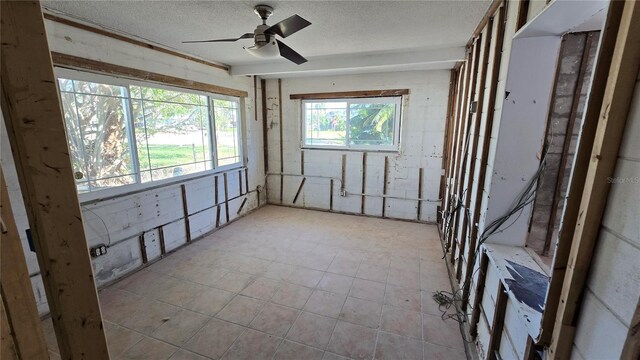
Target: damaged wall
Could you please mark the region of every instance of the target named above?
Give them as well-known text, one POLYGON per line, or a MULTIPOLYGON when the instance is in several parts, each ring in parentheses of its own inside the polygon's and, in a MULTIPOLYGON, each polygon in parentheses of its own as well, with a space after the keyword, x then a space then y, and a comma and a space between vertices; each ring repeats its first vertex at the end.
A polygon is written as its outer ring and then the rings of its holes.
MULTIPOLYGON (((167 252, 186 243, 186 237, 181 183, 184 185, 189 216, 190 235, 193 240, 216 229, 218 210, 221 225, 236 218, 266 202, 266 195, 263 191, 258 199, 257 186, 264 187, 264 174, 262 150, 262 123, 254 118, 253 80, 249 77, 230 77, 226 71, 55 22, 46 19, 49 44, 52 51, 206 83, 247 91, 250 96, 241 100, 243 119, 243 152, 247 167, 240 175, 237 169, 226 171, 228 194, 228 218, 226 212, 223 173, 209 174, 177 183, 159 186, 150 183, 150 189, 102 200, 81 203, 87 240, 90 247, 101 243, 111 244, 106 255, 93 259, 94 275, 98 286, 111 282, 142 265, 142 256, 139 236, 143 236, 148 258, 150 262, 160 256, 159 229, 163 231, 167 252), (215 202, 215 190, 216 176, 218 185, 219 207, 215 202), (239 216, 238 210, 246 198, 239 216)), ((29 227, 5 127, 3 122, 0 136, 2 164, 18 228, 20 232, 39 311, 44 314, 48 311, 45 294, 35 253, 29 250, 25 230, 29 227)))
MULTIPOLYGON (((284 175, 282 204, 294 206, 360 214, 362 205, 363 151, 349 151, 318 149, 302 149, 301 129, 302 123, 301 100, 291 100, 289 94, 315 93, 364 90, 409 89, 409 95, 404 96, 403 101, 399 152, 367 152, 366 158, 364 214, 372 216, 383 216, 384 165, 386 156, 388 161, 387 196, 384 213, 384 217, 412 220, 417 220, 420 212, 420 221, 435 222, 442 165, 442 152, 450 75, 448 70, 436 71, 418 71, 348 76, 335 76, 282 79, 282 146, 284 175), (348 196, 340 196, 343 154, 346 158, 345 190, 348 196), (302 159, 303 155, 305 182, 295 205, 293 201, 302 181, 302 159), (419 177, 421 169, 423 173, 422 190, 422 200, 418 206, 419 177), (330 197, 330 181, 334 178, 332 205, 330 197)), ((270 203, 280 204, 280 117, 278 80, 267 80, 268 168, 268 198, 270 203)))

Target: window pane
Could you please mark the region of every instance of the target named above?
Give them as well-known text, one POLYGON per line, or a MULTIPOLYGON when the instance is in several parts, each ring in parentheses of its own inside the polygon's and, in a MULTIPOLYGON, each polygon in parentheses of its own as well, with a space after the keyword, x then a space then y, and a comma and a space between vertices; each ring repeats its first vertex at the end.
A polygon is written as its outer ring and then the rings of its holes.
POLYGON ((305 145, 325 145, 342 146, 346 145, 346 114, 347 102, 316 102, 318 103, 307 102, 305 105, 305 145))
POLYGON ((369 145, 376 146, 392 146, 394 142, 395 115, 396 107, 394 103, 350 103, 349 126, 349 141, 350 145, 359 146, 369 145))
MULTIPOLYGON (((194 105, 172 102, 166 102, 139 100, 133 102, 136 128, 136 137, 141 174, 141 178, 143 182, 163 179, 212 169, 208 121, 208 109, 206 105, 194 105)), ((171 92, 159 89, 141 87, 139 91, 146 95, 160 97, 167 99, 171 93, 186 100, 190 94, 180 95, 176 92, 171 92), (155 92, 150 90, 160 90, 155 92)), ((200 95, 194 95, 197 102, 200 95)))
POLYGON ((240 149, 238 127, 239 115, 237 102, 220 100, 214 99, 214 118, 216 133, 217 165, 220 166, 238 163, 241 161, 240 156, 240 149))
POLYGON ((61 99, 65 120, 71 159, 79 192, 91 191, 99 189, 129 184, 135 181, 129 138, 130 131, 126 117, 128 113, 128 106, 126 98, 102 95, 114 95, 119 96, 126 95, 126 88, 111 85, 61 79, 58 83, 62 92, 61 99))

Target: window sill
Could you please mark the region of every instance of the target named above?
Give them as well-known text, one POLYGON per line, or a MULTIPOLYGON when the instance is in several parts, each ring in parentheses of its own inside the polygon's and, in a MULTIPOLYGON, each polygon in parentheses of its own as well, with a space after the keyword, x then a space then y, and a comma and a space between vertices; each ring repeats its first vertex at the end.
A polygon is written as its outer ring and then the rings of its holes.
POLYGON ((398 153, 401 151, 398 149, 377 149, 355 148, 349 148, 333 147, 311 146, 302 146, 300 150, 318 150, 323 151, 327 150, 330 151, 353 152, 358 152, 379 153, 398 153))
POLYGON ((531 337, 536 340, 540 335, 542 324, 542 318, 550 278, 532 257, 530 253, 523 247, 509 246, 494 244, 483 244, 490 262, 496 268, 499 279, 503 284, 513 305, 531 337))
POLYGON ((224 173, 231 171, 246 168, 241 164, 236 164, 232 165, 227 165, 211 170, 204 171, 192 174, 151 182, 126 185, 100 190, 93 192, 79 193, 78 198, 81 205, 85 205, 98 202, 139 193, 150 190, 182 183, 192 180, 224 173))

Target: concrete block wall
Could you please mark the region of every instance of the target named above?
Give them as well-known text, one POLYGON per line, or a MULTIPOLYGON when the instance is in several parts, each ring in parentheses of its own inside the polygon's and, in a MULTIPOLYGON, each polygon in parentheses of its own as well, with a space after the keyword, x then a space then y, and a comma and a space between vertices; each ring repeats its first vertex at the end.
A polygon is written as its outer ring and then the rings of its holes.
POLYGON ((640 72, 637 79, 632 103, 625 128, 614 175, 610 180, 611 186, 589 275, 579 316, 572 355, 573 359, 610 359, 619 358, 628 332, 632 318, 640 297, 640 222, 638 222, 638 205, 640 201, 640 145, 637 141, 640 137, 640 72))
POLYGON ((282 144, 284 178, 282 204, 306 208, 329 209, 330 179, 334 178, 333 201, 333 211, 361 214, 362 172, 363 151, 343 151, 319 149, 303 149, 301 135, 302 118, 300 100, 290 100, 290 94, 364 90, 397 89, 409 89, 410 94, 403 99, 400 144, 400 150, 396 152, 367 152, 365 189, 366 197, 364 209, 365 215, 382 216, 382 199, 384 176, 384 156, 388 157, 388 178, 385 217, 417 221, 419 168, 424 170, 422 200, 420 221, 435 222, 442 165, 442 158, 450 73, 446 70, 434 71, 414 71, 346 76, 331 76, 281 79, 282 109, 280 105, 278 79, 267 79, 268 173, 268 199, 270 203, 280 204, 280 110, 282 110, 282 144), (344 186, 348 196, 340 196, 342 155, 346 155, 346 174, 344 186), (301 182, 301 151, 304 151, 304 174, 307 179, 295 204, 293 200, 301 182))
MULTIPOLYGON (((105 200, 99 200, 81 203, 88 245, 111 244, 106 255, 93 259, 94 275, 98 286, 111 282, 142 266, 142 257, 139 236, 143 236, 149 262, 160 256, 158 227, 162 226, 167 252, 186 244, 186 230, 183 210, 181 184, 185 185, 188 206, 191 238, 195 239, 216 229, 216 212, 214 193, 215 176, 219 177, 219 203, 225 200, 222 172, 162 186, 150 185, 150 189, 105 200)), ((254 106, 262 106, 253 99, 253 80, 248 77, 232 77, 225 71, 61 24, 45 20, 51 50, 90 59, 246 91, 250 96, 241 100, 241 110, 243 117, 243 153, 248 172, 242 171, 243 197, 240 193, 238 169, 229 170, 227 175, 229 194, 229 222, 266 202, 266 195, 263 191, 258 199, 257 186, 264 188, 264 173, 262 135, 262 122, 254 118, 254 106), (245 174, 248 174, 250 194, 246 194, 245 174), (245 197, 247 201, 238 216, 237 212, 245 197)), ((3 120, 0 130, 1 162, 18 228, 22 236, 22 241, 38 307, 41 314, 49 311, 35 253, 29 250, 25 230, 29 227, 5 127, 3 120)), ((227 222, 225 207, 221 205, 220 226, 227 222)))

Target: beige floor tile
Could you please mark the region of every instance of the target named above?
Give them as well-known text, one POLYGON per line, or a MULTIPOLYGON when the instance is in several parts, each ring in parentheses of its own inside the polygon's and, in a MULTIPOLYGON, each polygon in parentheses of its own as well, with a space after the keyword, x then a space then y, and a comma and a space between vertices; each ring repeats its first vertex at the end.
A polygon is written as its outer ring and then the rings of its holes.
POLYGON ((270 303, 267 303, 262 309, 259 315, 254 319, 250 325, 250 327, 267 333, 281 337, 284 337, 299 315, 300 311, 295 309, 270 303))
POLYGON ((428 342, 424 342, 424 351, 423 360, 466 360, 467 358, 465 351, 462 349, 455 349, 435 344, 432 344, 428 342))
POLYGON ((420 272, 420 261, 417 259, 413 259, 402 257, 396 256, 392 256, 390 263, 390 268, 398 269, 403 271, 416 272, 420 272))
POLYGON ((422 341, 380 331, 378 334, 375 353, 375 359, 386 360, 395 360, 399 359, 410 360, 421 360, 423 356, 423 346, 422 341))
POLYGON ((411 337, 422 340, 422 322, 421 315, 419 312, 383 305, 382 315, 381 330, 393 333, 399 335, 411 337))
POLYGON ((252 275, 248 274, 234 271, 230 271, 221 278, 215 282, 214 282, 213 286, 220 289, 236 293, 239 293, 256 278, 252 275))
POLYGON ((349 358, 338 355, 330 352, 326 351, 323 356, 322 360, 349 360, 349 358))
POLYGON ((268 267, 263 275, 265 277, 277 280, 286 280, 291 274, 294 270, 296 266, 288 264, 273 262, 268 267))
POLYGON ((212 319, 188 341, 184 348, 188 350, 213 359, 219 359, 240 335, 245 331, 244 327, 224 321, 216 319, 212 319))
POLYGON ((431 343, 446 346, 452 348, 463 348, 464 346, 460 329, 459 323, 452 319, 444 320, 439 316, 434 316, 426 314, 423 314, 424 340, 431 343))
POLYGON ((337 324, 327 348, 328 351, 342 355, 354 359, 371 359, 374 351, 376 335, 376 331, 372 329, 340 321, 337 324))
POLYGON ((324 273, 320 271, 316 270, 309 269, 301 267, 297 267, 290 275, 287 280, 292 283, 304 286, 311 288, 315 288, 319 282, 322 278, 324 273))
POLYGON ((361 279, 356 278, 353 283, 352 287, 350 291, 349 296, 379 302, 383 302, 384 300, 386 285, 382 283, 361 279))
POLYGON ((260 275, 264 273, 268 268, 271 263, 271 261, 260 259, 253 257, 247 257, 240 258, 239 265, 237 270, 243 272, 256 275, 260 275))
POLYGON ((114 323, 121 324, 128 319, 139 310, 143 302, 143 297, 139 295, 112 287, 108 287, 100 292, 100 301, 103 318, 114 323))
POLYGON ((342 294, 348 294, 354 279, 354 278, 342 275, 330 273, 325 273, 322 279, 318 285, 318 289, 335 293, 342 294))
POLYGON ((153 337, 177 346, 181 346, 185 344, 187 340, 191 338, 211 317, 187 310, 182 310, 166 321, 155 330, 152 335, 153 337))
POLYGON ((336 318, 338 317, 346 299, 346 295, 337 294, 319 290, 315 290, 305 305, 303 310, 321 315, 336 318))
POLYGON ((270 301, 274 303, 296 308, 298 309, 302 309, 306 303, 312 293, 312 289, 298 285, 285 283, 274 295, 270 301))
POLYGON ((389 285, 386 287, 385 298, 385 304, 403 308, 415 311, 421 311, 421 294, 419 290, 411 289, 389 285))
POLYGON ((375 281, 384 283, 387 279, 387 275, 389 271, 388 267, 377 266, 363 263, 360 266, 356 275, 357 279, 358 278, 375 281))
POLYGON ((380 322, 382 305, 376 302, 349 297, 346 301, 339 316, 340 320, 359 325, 377 329, 380 322))
POLYGON ((390 268, 387 280, 387 284, 397 286, 409 288, 419 290, 421 285, 420 280, 420 273, 400 270, 401 269, 390 268))
POLYGON ((344 258, 340 258, 336 257, 333 261, 329 267, 327 271, 328 272, 349 276, 354 277, 358 270, 360 263, 355 261, 348 260, 344 258))
POLYGON ((240 295, 238 295, 229 302, 215 317, 231 322, 246 326, 252 321, 259 312, 265 303, 264 301, 259 300, 240 295))
POLYGON ((316 349, 287 340, 285 340, 279 347, 275 355, 274 360, 321 360, 323 356, 323 351, 316 349))
POLYGON ((240 336, 223 357, 222 359, 235 360, 271 359, 275 353, 282 339, 274 336, 253 330, 248 330, 240 336))
POLYGON ((183 349, 181 349, 174 353, 170 359, 171 360, 206 360, 210 359, 194 353, 183 349))
POLYGON ((174 305, 181 307, 191 302, 201 293, 208 289, 206 286, 179 279, 173 279, 165 289, 156 289, 149 294, 149 297, 174 305))
POLYGON ((269 300, 282 285, 282 283, 278 281, 273 280, 264 278, 258 278, 243 290, 240 294, 262 300, 269 300))
POLYGON ((314 347, 324 349, 329 341, 336 322, 336 320, 326 317, 314 314, 303 312, 295 322, 286 337, 287 339, 314 347))
POLYGON ((442 316, 442 311, 439 305, 433 298, 433 291, 422 291, 422 312, 426 314, 438 316, 442 316))
POLYGON ((184 306, 184 308, 193 311, 212 316, 219 312, 235 295, 231 292, 214 288, 209 288, 199 294, 189 303, 184 306))
POLYGON ((208 286, 212 286, 229 272, 229 270, 217 267, 206 267, 202 266, 204 267, 199 267, 188 273, 182 275, 180 278, 194 282, 199 284, 208 286))
POLYGON ((156 360, 169 359, 179 348, 154 339, 145 337, 143 339, 131 347, 121 355, 120 359, 127 360, 156 360))
POLYGON ((141 301, 141 305, 134 313, 128 313, 129 318, 124 321, 120 324, 130 329, 150 335, 168 318, 171 318, 181 309, 175 306, 146 298, 141 301))
POLYGON ((129 348, 141 340, 144 336, 136 332, 104 320, 104 325, 110 356, 116 358, 124 353, 129 348))

